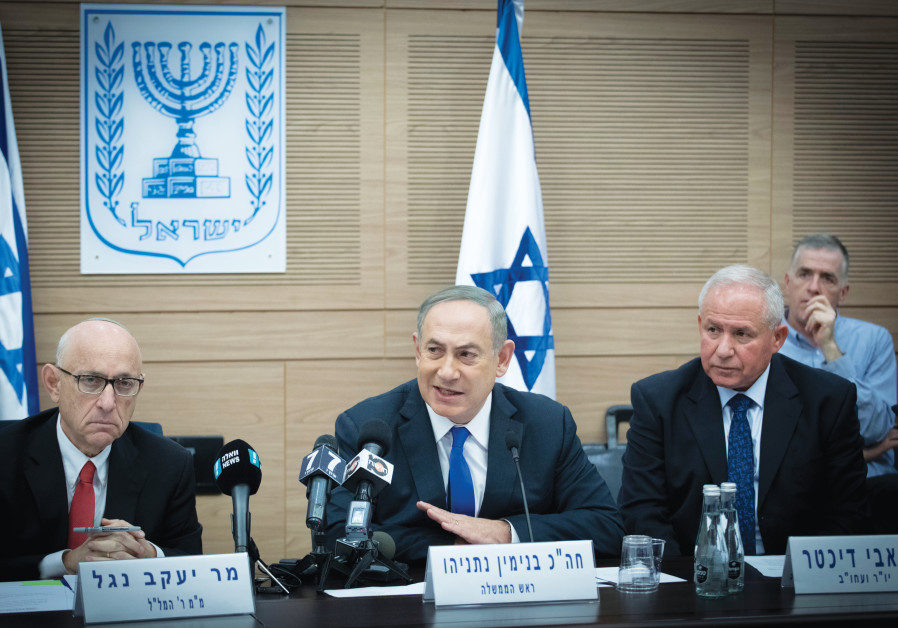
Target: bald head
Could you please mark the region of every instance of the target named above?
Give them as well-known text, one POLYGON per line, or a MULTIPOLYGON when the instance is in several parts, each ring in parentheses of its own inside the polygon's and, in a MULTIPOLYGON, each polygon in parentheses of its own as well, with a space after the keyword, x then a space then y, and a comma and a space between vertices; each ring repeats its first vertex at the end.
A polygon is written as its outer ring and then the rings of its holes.
POLYGON ((79 378, 99 378, 110 380, 125 378, 142 379, 142 359, 137 341, 121 324, 108 319, 91 319, 77 324, 65 332, 58 343, 55 365, 47 364, 42 368, 41 378, 52 400, 58 404, 63 432, 75 446, 89 457, 95 456, 125 432, 135 408, 137 396, 117 396, 113 385, 107 384, 99 394, 83 393, 78 384, 79 378))
POLYGON ((66 354, 70 352, 73 344, 88 342, 89 343, 96 337, 106 337, 119 343, 124 347, 130 344, 137 357, 138 361, 142 363, 141 353, 136 340, 122 324, 112 319, 104 318, 91 318, 75 325, 62 334, 57 345, 56 354, 56 364, 65 367, 66 354))

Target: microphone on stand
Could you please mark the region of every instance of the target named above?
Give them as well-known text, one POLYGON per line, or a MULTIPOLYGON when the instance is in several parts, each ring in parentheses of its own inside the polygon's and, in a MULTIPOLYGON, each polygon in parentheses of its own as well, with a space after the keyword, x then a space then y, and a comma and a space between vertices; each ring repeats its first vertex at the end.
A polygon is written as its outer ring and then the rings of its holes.
POLYGON ((306 523, 307 527, 315 533, 323 530, 326 526, 326 505, 333 482, 341 484, 346 464, 338 454, 338 443, 332 435, 322 435, 315 442, 313 451, 303 459, 299 481, 307 487, 306 495, 308 500, 306 523))
POLYGON ((238 439, 228 443, 221 448, 213 465, 213 472, 216 484, 223 493, 232 497, 233 512, 231 517, 232 529, 236 552, 247 552, 252 574, 256 565, 287 594, 289 590, 272 575, 260 557, 258 549, 250 536, 251 522, 251 515, 249 511, 249 496, 257 492, 261 482, 261 463, 258 454, 245 441, 238 439))
POLYGON ((249 496, 255 494, 260 486, 262 473, 259 456, 245 441, 237 439, 223 446, 219 452, 213 466, 213 471, 216 484, 223 493, 232 497, 233 512, 231 517, 233 538, 235 543, 235 552, 247 552, 249 547, 250 527, 249 496))
POLYGON ((337 542, 345 540, 352 542, 368 540, 371 536, 369 528, 373 515, 374 505, 372 501, 381 490, 392 482, 393 466, 381 457, 388 453, 392 442, 392 432, 387 424, 379 419, 365 423, 361 428, 358 439, 359 453, 347 464, 343 480, 343 487, 351 492, 355 490, 355 496, 349 507, 346 520, 346 537, 337 542))
POLYGON ((317 574, 318 580, 318 591, 323 591, 333 555, 327 548, 326 531, 326 506, 333 483, 341 484, 347 463, 339 456, 337 439, 330 435, 322 435, 315 442, 313 451, 303 459, 299 481, 307 486, 306 496, 308 500, 306 524, 312 533, 312 551, 288 570, 298 577, 317 574))
MULTIPOLYGON (((356 493, 347 512, 344 537, 336 541, 335 550, 336 560, 331 564, 348 577, 344 588, 350 588, 372 565, 384 568, 408 582, 413 582, 403 568, 386 556, 380 546, 390 537, 386 534, 373 539, 370 527, 373 516, 374 500, 379 493, 391 483, 393 474, 393 465, 381 457, 387 454, 392 444, 392 430, 383 420, 373 420, 364 424, 360 430, 358 440, 359 453, 347 464, 343 479, 343 487, 356 493)), ((391 548, 395 552, 395 543, 391 548)))
POLYGON ((521 426, 517 424, 507 430, 505 436, 505 440, 506 446, 510 451, 515 464, 518 477, 520 482, 526 520, 531 544, 534 541, 530 518, 528 503, 525 489, 519 463, 519 449, 521 441, 521 426))

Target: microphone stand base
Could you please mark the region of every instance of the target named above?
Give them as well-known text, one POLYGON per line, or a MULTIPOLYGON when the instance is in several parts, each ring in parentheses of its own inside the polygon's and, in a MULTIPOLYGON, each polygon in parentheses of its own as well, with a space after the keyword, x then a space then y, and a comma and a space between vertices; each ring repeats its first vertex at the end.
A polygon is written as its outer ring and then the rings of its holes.
POLYGON ((320 593, 324 591, 327 577, 333 557, 332 553, 325 551, 313 551, 300 560, 292 570, 298 577, 303 578, 314 575, 317 585, 316 590, 320 593))
MULTIPOLYGON (((392 560, 380 555, 375 543, 368 541, 360 544, 348 552, 341 552, 331 561, 329 566, 347 578, 344 588, 349 590, 364 574, 367 569, 380 566, 409 585, 413 580, 402 566, 392 560)), ((322 576, 322 581, 327 577, 326 571, 322 576)))

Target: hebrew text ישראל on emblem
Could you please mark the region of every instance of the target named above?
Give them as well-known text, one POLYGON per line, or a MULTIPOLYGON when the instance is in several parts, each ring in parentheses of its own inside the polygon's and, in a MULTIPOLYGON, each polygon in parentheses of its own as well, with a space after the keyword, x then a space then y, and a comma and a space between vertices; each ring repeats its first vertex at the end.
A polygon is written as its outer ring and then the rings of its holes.
POLYGON ((284 8, 117 5, 82 5, 82 273, 244 272, 283 272, 286 265, 284 183, 284 8))

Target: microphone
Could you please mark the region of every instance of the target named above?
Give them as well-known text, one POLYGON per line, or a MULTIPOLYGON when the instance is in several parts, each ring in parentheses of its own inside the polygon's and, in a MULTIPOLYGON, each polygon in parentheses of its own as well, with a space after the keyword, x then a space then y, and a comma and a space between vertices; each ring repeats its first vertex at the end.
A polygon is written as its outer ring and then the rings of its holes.
POLYGON ((390 428, 383 420, 374 420, 366 423, 361 427, 358 439, 359 453, 347 464, 343 480, 343 487, 350 491, 355 491, 355 496, 349 507, 345 526, 346 540, 351 544, 370 539, 369 528, 373 515, 372 501, 381 490, 391 483, 393 472, 393 465, 380 457, 388 452, 392 443, 392 433, 390 428))
POLYGON ((392 560, 395 554, 396 547, 394 539, 387 533, 380 530, 372 532, 372 540, 377 543, 379 554, 384 557, 392 560))
POLYGON ((381 457, 387 454, 392 444, 392 430, 383 420, 372 420, 360 427, 358 441, 359 453, 347 464, 343 479, 343 487, 356 493, 347 512, 344 537, 336 540, 334 566, 348 577, 344 588, 350 588, 367 569, 371 568, 370 574, 382 572, 388 577, 391 572, 408 583, 412 582, 405 569, 385 554, 395 552, 395 544, 387 534, 378 532, 371 534, 370 526, 373 516, 373 500, 382 489, 391 484, 394 466, 381 457))
POLYGON ((332 435, 322 435, 315 442, 313 451, 304 458, 298 480, 308 488, 306 494, 308 501, 306 523, 307 527, 315 533, 323 531, 325 524, 325 516, 327 500, 332 486, 331 481, 341 484, 345 470, 346 464, 338 454, 338 442, 332 435))
POLYGON ((506 447, 510 450, 512 457, 514 461, 518 477, 520 482, 526 520, 531 543, 534 542, 533 534, 530 519, 529 509, 524 485, 519 463, 519 450, 521 439, 521 428, 520 424, 515 424, 506 431, 505 438, 506 447))
POLYGON ((366 423, 361 427, 358 440, 359 453, 347 464, 343 480, 343 487, 350 491, 356 491, 356 500, 369 502, 392 481, 393 465, 381 457, 388 453, 392 443, 392 433, 390 428, 383 420, 373 420, 366 423))
POLYGON ((258 455, 245 441, 237 439, 223 446, 219 452, 213 466, 213 471, 216 484, 223 493, 232 497, 233 508, 232 521, 232 533, 235 544, 235 552, 247 552, 250 545, 250 529, 249 496, 256 493, 261 481, 261 463, 258 455))

